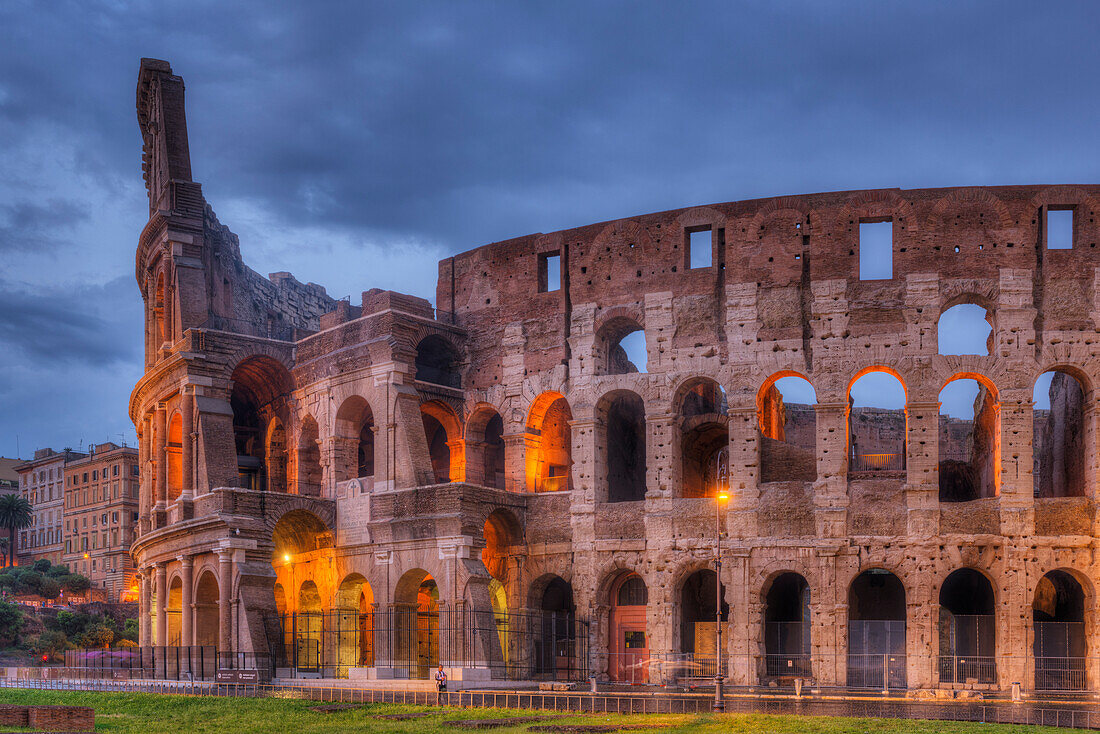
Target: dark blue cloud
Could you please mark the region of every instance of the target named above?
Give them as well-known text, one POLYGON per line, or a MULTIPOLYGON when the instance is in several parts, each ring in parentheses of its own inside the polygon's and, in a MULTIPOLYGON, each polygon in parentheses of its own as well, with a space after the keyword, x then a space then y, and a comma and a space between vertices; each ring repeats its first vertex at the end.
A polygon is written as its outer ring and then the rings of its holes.
MULTIPOLYGON (((686 205, 826 189, 1097 181, 1097 135, 1100 8, 1094 3, 957 2, 952 4, 699 2, 423 3, 108 2, 11 0, 0 5, 0 235, 5 277, 55 296, 57 279, 119 290, 103 296, 134 310, 141 304, 129 275, 134 244, 144 221, 134 89, 140 56, 166 58, 186 81, 193 170, 214 207, 241 236, 246 259, 263 272, 289 267, 343 295, 380 284, 432 296, 436 257, 494 240, 686 205)), ((128 370, 140 370, 140 317, 129 331, 80 312, 61 316, 61 337, 19 327, 21 323, 53 324, 47 303, 38 314, 0 316, 12 357, 33 370, 60 341, 69 344, 71 385, 80 385, 81 360, 93 367, 124 353, 128 370), (119 349, 105 349, 84 334, 110 334, 119 349)), ((124 412, 126 394, 118 387, 87 422, 124 412)), ((3 437, 12 431, 0 421, 0 453, 12 452, 3 437)), ((58 404, 67 398, 57 391, 41 398, 58 404)), ((45 443, 67 440, 43 429, 45 443)), ((10 298, 0 304, 5 312, 20 306, 10 298)))

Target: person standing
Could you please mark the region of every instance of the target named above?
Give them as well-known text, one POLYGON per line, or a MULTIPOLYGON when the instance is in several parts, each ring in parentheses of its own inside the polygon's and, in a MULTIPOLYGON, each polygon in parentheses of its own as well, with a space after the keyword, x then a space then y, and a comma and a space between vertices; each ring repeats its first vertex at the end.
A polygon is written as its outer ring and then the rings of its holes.
POLYGON ((437 684, 437 703, 442 705, 447 688, 447 676, 443 668, 442 662, 440 663, 435 677, 437 684))

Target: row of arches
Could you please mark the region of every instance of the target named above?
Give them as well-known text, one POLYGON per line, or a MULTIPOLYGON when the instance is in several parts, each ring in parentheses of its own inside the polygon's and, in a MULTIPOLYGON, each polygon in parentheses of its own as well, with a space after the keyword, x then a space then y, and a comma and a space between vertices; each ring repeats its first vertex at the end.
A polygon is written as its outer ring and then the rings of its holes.
MULTIPOLYGON (((277 362, 244 362, 234 374, 231 405, 241 487, 318 495, 322 486, 321 437, 317 421, 308 414, 302 417, 293 443, 286 428, 289 412, 281 403, 287 393, 289 374, 273 375, 277 362)), ((960 372, 941 389, 938 430, 940 499, 945 502, 966 501, 1000 494, 1000 400, 996 386, 984 375, 960 372)), ((465 481, 502 489, 509 488, 504 419, 493 405, 479 404, 464 422, 448 401, 439 399, 423 401, 419 410, 430 464, 427 482, 465 481)), ((1043 374, 1035 383, 1034 442, 1035 496, 1042 497, 1079 496, 1085 492, 1085 390, 1077 376, 1059 368, 1043 374)), ((757 394, 761 482, 812 481, 817 475, 816 391, 804 376, 787 371, 769 377, 757 394)), ((848 387, 847 444, 849 472, 902 472, 906 468, 908 421, 906 388, 897 374, 882 366, 860 372, 848 387)), ((685 497, 712 497, 729 443, 729 406, 723 386, 708 377, 687 380, 675 394, 674 455, 678 456, 678 495, 685 497)), ((644 500, 647 477, 647 421, 645 401, 634 391, 618 388, 596 401, 594 435, 600 501, 616 502, 644 500)), ((523 469, 518 488, 534 492, 571 489, 574 414, 564 394, 546 391, 532 402, 522 433, 523 469)), ((373 410, 362 396, 348 397, 336 412, 332 473, 336 482, 375 477, 377 427, 373 410)), ((180 468, 181 422, 177 412, 169 423, 167 452, 169 500, 179 496, 182 472, 180 468)))

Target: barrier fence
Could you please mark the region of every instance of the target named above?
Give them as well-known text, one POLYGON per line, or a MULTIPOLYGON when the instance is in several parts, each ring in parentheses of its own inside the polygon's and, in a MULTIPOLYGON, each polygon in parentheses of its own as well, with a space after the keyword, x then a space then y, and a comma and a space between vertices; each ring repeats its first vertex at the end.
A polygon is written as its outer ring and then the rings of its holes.
MULTIPOLYGON (((70 690, 230 697, 298 699, 321 703, 346 704, 382 703, 431 706, 513 708, 578 713, 663 714, 697 714, 711 712, 712 694, 652 694, 527 691, 456 691, 439 695, 434 692, 304 685, 232 684, 189 682, 87 680, 0 680, 0 689, 70 690)), ((845 699, 808 696, 802 698, 731 695, 724 699, 726 713, 783 714, 958 721, 1100 729, 1100 713, 1093 707, 1078 705, 1060 706, 1053 703, 1002 703, 969 702, 931 703, 893 699, 845 699)))
POLYGON ((170 680, 179 681, 215 681, 219 671, 257 671, 256 680, 267 678, 271 665, 269 656, 238 652, 219 652, 212 646, 175 647, 165 646, 125 647, 110 649, 77 649, 64 652, 64 668, 37 668, 45 676, 66 676, 75 672, 82 677, 121 679, 170 680))
POLYGON ((489 678, 503 680, 586 680, 589 673, 589 623, 566 613, 492 613, 466 609, 433 611, 410 608, 373 611, 343 610, 286 614, 268 617, 265 623, 274 668, 279 677, 302 676, 346 679, 355 668, 367 676, 404 679, 429 679, 437 666, 487 670, 489 678))

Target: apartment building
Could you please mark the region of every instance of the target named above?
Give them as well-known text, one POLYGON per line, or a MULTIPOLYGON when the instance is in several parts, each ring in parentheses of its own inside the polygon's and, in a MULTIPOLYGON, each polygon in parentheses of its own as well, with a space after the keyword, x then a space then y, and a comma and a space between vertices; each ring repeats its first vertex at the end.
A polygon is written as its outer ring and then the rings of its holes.
POLYGON ((64 519, 64 546, 61 560, 73 571, 88 576, 94 588, 105 589, 109 601, 136 599, 134 572, 129 550, 137 520, 139 485, 138 449, 107 442, 91 447, 87 456, 67 462, 65 466, 64 519))
POLYGON ((67 448, 59 452, 50 448, 36 450, 33 459, 18 464, 14 467, 18 474, 18 491, 33 505, 34 517, 32 524, 17 534, 17 552, 20 563, 31 563, 43 557, 56 565, 62 563, 65 472, 66 462, 83 458, 87 455, 67 448))

